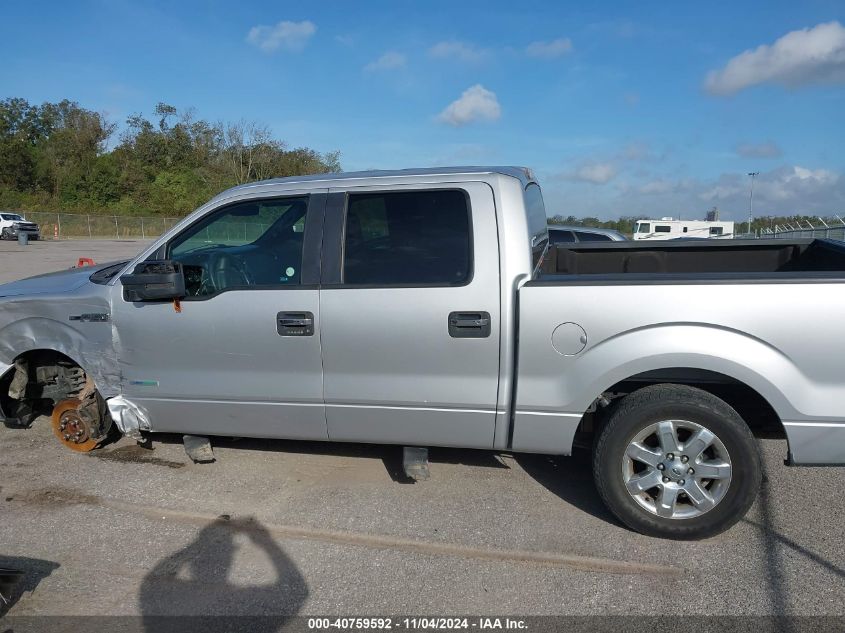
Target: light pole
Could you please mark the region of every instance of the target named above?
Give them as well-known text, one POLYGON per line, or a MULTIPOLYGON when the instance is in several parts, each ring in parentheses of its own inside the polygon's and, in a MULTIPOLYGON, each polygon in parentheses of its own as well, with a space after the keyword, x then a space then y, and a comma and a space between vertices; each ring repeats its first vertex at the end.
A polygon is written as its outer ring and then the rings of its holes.
POLYGON ((748 233, 751 234, 751 227, 753 219, 753 190, 754 180, 757 175, 759 175, 759 172, 748 172, 748 177, 749 175, 751 179, 750 190, 750 204, 748 226, 748 233))

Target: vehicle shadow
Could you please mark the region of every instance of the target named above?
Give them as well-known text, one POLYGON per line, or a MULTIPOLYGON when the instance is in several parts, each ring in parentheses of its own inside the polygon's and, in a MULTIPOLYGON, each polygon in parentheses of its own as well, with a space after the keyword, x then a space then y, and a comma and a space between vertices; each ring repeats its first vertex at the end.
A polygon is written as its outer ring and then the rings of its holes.
MULTIPOLYGON (((572 456, 554 456, 538 454, 516 453, 512 457, 525 472, 548 490, 567 503, 593 516, 625 529, 629 530, 608 511, 600 499, 593 483, 590 451, 575 447, 572 456)), ((211 437, 214 448, 234 448, 251 451, 266 451, 284 454, 308 454, 371 459, 380 459, 392 480, 401 484, 411 484, 416 483, 404 475, 402 464, 402 446, 390 445, 236 437, 211 437)), ((458 464, 480 468, 505 469, 510 468, 497 452, 486 450, 432 447, 429 453, 430 463, 458 464)), ((182 436, 175 434, 154 434, 149 445, 154 448, 155 444, 182 445, 182 436)))
POLYGON ((26 592, 32 592, 44 578, 50 576, 53 571, 60 567, 59 563, 46 560, 23 557, 5 556, 0 554, 0 618, 7 614, 26 592))
MULTIPOLYGON (((415 482, 405 476, 402 466, 402 446, 396 445, 363 444, 355 443, 256 438, 211 437, 212 445, 216 448, 235 448, 244 450, 294 454, 309 454, 370 459, 380 459, 392 480, 397 483, 408 484, 415 482)), ((433 463, 459 464, 473 467, 503 469, 508 469, 507 465, 503 463, 495 452, 483 450, 434 447, 429 450, 429 460, 433 463)), ((168 444, 182 444, 182 436, 174 434, 157 434, 152 437, 152 447, 155 443, 168 444)))
POLYGON ((281 630, 289 619, 299 612, 309 593, 307 583, 295 564, 279 546, 265 527, 253 518, 232 520, 222 517, 203 528, 194 541, 182 549, 158 562, 146 575, 141 583, 139 601, 145 630, 151 632, 177 633, 231 631, 272 632, 281 630), (249 564, 234 565, 239 552, 249 564))
POLYGON ((591 456, 589 450, 574 448, 572 456, 557 456, 538 454, 514 454, 514 458, 518 465, 531 477, 562 500, 584 512, 602 520, 628 530, 606 507, 601 500, 593 482, 591 456))

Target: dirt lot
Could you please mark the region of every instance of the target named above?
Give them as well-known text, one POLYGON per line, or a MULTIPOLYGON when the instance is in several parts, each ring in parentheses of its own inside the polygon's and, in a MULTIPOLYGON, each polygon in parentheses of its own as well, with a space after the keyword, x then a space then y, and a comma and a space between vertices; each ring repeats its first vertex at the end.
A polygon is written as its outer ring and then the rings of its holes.
MULTIPOLYGON (((148 451, 125 439, 88 455, 67 451, 53 437, 45 419, 28 430, 0 429, 0 566, 26 568, 28 575, 9 615, 156 614, 600 614, 845 614, 845 548, 842 541, 844 468, 785 468, 786 444, 780 440, 762 440, 767 475, 761 496, 745 520, 723 535, 697 543, 670 542, 640 536, 619 525, 598 502, 586 456, 554 459, 542 456, 498 456, 478 451, 434 450, 430 481, 409 485, 399 475, 400 450, 395 447, 225 439, 215 442, 216 464, 190 464, 177 437, 163 436, 148 451)), ((3 243, 0 252, 4 279, 74 264, 79 255, 114 260, 141 250, 141 243, 44 243, 23 248, 3 243)))

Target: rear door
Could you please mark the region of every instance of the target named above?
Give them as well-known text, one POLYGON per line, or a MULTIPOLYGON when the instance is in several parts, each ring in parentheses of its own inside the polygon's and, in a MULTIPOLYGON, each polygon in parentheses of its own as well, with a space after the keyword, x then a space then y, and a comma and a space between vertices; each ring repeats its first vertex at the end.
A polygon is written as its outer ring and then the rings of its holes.
POLYGON ((330 191, 326 212, 320 303, 325 404, 329 438, 333 440, 435 445, 492 447, 498 390, 500 329, 499 254, 493 190, 484 182, 408 187, 369 187, 330 191))

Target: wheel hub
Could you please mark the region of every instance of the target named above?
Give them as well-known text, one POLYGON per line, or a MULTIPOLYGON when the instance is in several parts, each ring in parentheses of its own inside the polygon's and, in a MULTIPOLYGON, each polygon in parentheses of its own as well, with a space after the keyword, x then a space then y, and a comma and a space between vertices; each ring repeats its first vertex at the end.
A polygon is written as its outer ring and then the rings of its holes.
POLYGON ((651 513, 666 518, 676 519, 691 518, 708 512, 723 499, 731 482, 732 466, 727 450, 717 436, 708 429, 694 422, 681 420, 665 420, 648 426, 631 439, 622 462, 623 481, 629 493, 639 505, 651 513))
POLYGON ((91 427, 79 411, 82 402, 74 398, 57 403, 52 413, 51 420, 54 433, 61 443, 74 451, 87 452, 94 449, 98 445, 98 440, 92 439, 91 427))

